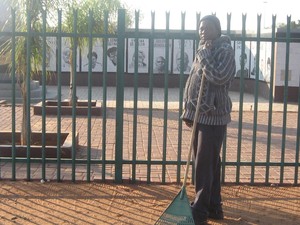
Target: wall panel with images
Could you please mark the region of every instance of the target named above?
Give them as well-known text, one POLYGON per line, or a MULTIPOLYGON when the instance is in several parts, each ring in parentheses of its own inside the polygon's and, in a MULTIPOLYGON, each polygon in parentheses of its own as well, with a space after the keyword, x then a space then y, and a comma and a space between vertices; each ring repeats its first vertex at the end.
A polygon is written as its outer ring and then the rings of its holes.
POLYGON ((194 42, 193 40, 184 40, 184 46, 183 59, 181 59, 181 54, 182 44, 181 40, 177 39, 174 40, 174 45, 173 64, 173 74, 179 74, 181 70, 181 61, 183 61, 183 73, 185 74, 189 74, 193 62, 194 42))
MULTIPOLYGON (((257 49, 256 51, 257 47, 257 42, 253 41, 251 41, 250 44, 250 53, 251 51, 250 58, 250 78, 255 79, 256 75, 256 60, 257 54, 256 56, 257 49)), ((260 71, 259 73, 261 73, 260 71)))
POLYGON ((82 49, 81 54, 81 71, 83 72, 87 72, 89 69, 89 54, 91 54, 91 68, 93 72, 99 72, 103 71, 103 63, 102 65, 103 59, 103 47, 102 40, 100 39, 98 39, 93 43, 92 52, 89 53, 89 51, 88 46, 86 46, 82 49))
POLYGON ((116 72, 117 68, 117 38, 110 38, 108 39, 107 48, 107 57, 107 72, 116 72))
POLYGON ((271 62, 271 43, 269 42, 261 42, 260 45, 260 61, 259 66, 260 64, 260 69, 261 73, 259 79, 263 81, 270 82, 270 78, 271 62))
POLYGON ((250 74, 249 70, 249 66, 250 59, 249 61, 250 55, 250 50, 249 45, 250 47, 250 42, 245 42, 245 50, 246 51, 242 52, 242 41, 236 41, 235 44, 235 51, 236 69, 236 77, 241 77, 242 75, 246 78, 249 78, 250 74), (242 64, 243 63, 244 65, 244 69, 243 71, 241 70, 242 64))
MULTIPOLYGON (((66 37, 62 38, 62 51, 61 60, 62 66, 61 71, 64 72, 70 72, 71 67, 70 61, 71 47, 69 38, 64 38, 66 37)), ((76 52, 76 71, 79 71, 79 65, 80 61, 79 54, 79 47, 76 52)))
POLYGON ((291 78, 290 76, 289 86, 296 87, 300 87, 300 62, 299 64, 300 56, 300 43, 290 43, 290 55, 289 64, 289 68, 291 72, 291 78))
POLYGON ((138 72, 143 73, 148 73, 148 66, 149 40, 147 39, 138 39, 138 51, 136 54, 135 49, 135 38, 129 38, 128 41, 128 73, 134 73, 135 65, 135 58, 137 55, 138 59, 138 72))
POLYGON ((299 61, 300 57, 300 43, 291 43, 290 46, 289 67, 289 70, 287 75, 286 72, 286 44, 284 43, 277 43, 276 45, 275 74, 275 86, 284 86, 285 84, 286 74, 287 76, 288 86, 291 87, 299 87, 300 81, 300 65, 299 61))
POLYGON ((256 79, 256 74, 258 71, 258 79, 262 81, 270 82, 271 61, 271 43, 269 42, 260 42, 259 45, 259 62, 257 62, 257 42, 255 41, 251 41, 250 46, 250 78, 255 79, 256 79), (257 67, 257 63, 258 65, 258 70, 257 67))
MULTIPOLYGON (((156 74, 162 74, 165 72, 166 64, 166 40, 164 39, 155 39, 154 42, 154 65, 153 72, 156 74)), ((171 70, 172 56, 171 58, 172 48, 172 42, 173 41, 169 40, 169 46, 168 59, 169 57, 168 64, 168 72, 172 71, 171 70)))
POLYGON ((57 41, 56 37, 48 37, 46 38, 47 46, 48 46, 46 52, 46 69, 49 71, 56 71, 56 51, 57 41))
MULTIPOLYGON (((109 38, 107 44, 107 50, 106 54, 107 60, 107 72, 116 72, 117 70, 117 38, 109 38)), ((123 55, 124 61, 124 71, 126 68, 126 40, 124 42, 125 50, 124 57, 123 55)))

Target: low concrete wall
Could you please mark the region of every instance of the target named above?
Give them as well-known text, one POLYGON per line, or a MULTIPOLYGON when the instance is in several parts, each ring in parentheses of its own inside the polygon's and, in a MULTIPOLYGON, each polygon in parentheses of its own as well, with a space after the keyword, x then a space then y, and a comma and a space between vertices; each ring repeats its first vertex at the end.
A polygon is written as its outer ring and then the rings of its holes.
MULTIPOLYGON (((263 81, 259 81, 258 84, 258 94, 259 96, 264 98, 269 99, 270 95, 270 88, 268 83, 263 81)), ((245 78, 244 83, 244 91, 245 93, 254 94, 255 90, 255 80, 247 78, 245 78)), ((235 78, 231 86, 230 90, 233 91, 239 92, 240 90, 240 80, 239 78, 235 78)))
MULTIPOLYGON (((258 81, 258 95, 264 98, 269 99, 270 95, 270 87, 268 82, 262 81, 258 81)), ((245 78, 244 81, 244 93, 254 94, 255 88, 255 79, 245 78)), ((165 78, 164 74, 153 74, 153 87, 163 88, 165 85, 165 78)), ((150 78, 149 74, 138 74, 137 78, 138 86, 141 87, 149 87, 150 82, 150 78)), ((180 86, 180 76, 177 74, 169 74, 168 77, 168 87, 175 88, 180 86)), ((84 72, 78 72, 76 79, 78 86, 88 86, 88 73, 84 72)), ((288 87, 288 102, 298 102, 298 87, 288 87)), ((284 91, 284 87, 276 86, 274 89, 274 102, 283 102, 284 91)), ((103 73, 92 73, 92 86, 103 86, 103 73)), ((124 73, 124 85, 127 87, 133 87, 135 80, 135 75, 124 73)), ((116 73, 108 73, 106 80, 106 86, 116 86, 116 73)), ((231 86, 230 91, 240 92, 240 78, 235 78, 231 86)), ((66 73, 62 73, 62 78, 61 82, 63 86, 68 86, 70 81, 68 72, 64 72, 66 73)), ((48 78, 47 85, 57 85, 57 76, 54 72, 50 78, 48 78)), ((184 86, 189 75, 183 75, 183 84, 184 86)), ((39 79, 41 83, 41 77, 37 77, 34 79, 39 79)))

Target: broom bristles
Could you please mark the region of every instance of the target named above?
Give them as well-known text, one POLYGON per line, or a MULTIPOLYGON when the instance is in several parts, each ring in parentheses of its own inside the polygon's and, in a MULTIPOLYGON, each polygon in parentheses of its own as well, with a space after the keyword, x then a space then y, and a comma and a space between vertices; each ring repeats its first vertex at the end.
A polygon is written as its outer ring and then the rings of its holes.
POLYGON ((194 225, 194 222, 188 197, 187 196, 186 191, 184 186, 174 199, 156 222, 155 225, 194 225))

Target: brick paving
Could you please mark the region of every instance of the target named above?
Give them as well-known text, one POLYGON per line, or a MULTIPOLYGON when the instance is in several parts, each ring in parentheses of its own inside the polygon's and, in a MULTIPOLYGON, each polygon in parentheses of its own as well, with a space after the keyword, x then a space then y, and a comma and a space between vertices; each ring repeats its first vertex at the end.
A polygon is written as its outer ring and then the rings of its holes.
MULTIPOLYGON (((256 162, 266 163, 267 154, 269 104, 267 99, 259 98, 258 103, 257 126, 255 134, 253 125, 254 119, 254 97, 248 94, 244 95, 240 162, 248 162, 248 165, 240 165, 239 176, 239 182, 249 183, 253 174, 253 182, 258 183, 265 182, 266 167, 264 165, 253 167, 249 164, 254 158, 256 162), (256 140, 252 139, 256 134, 256 140)), ((295 166, 280 167, 280 161, 293 164, 297 158, 296 149, 297 136, 298 104, 287 104, 287 114, 286 135, 283 137, 283 103, 274 103, 272 113, 272 127, 270 155, 270 162, 275 163, 269 170, 269 183, 280 183, 280 174, 283 174, 283 183, 294 184, 295 166)), ((176 161, 178 157, 178 123, 179 93, 177 89, 168 89, 168 109, 166 114, 164 108, 164 89, 155 88, 153 92, 153 106, 151 150, 151 160, 172 160, 176 161), (168 119, 164 121, 165 113, 168 119), (167 129, 163 128, 167 124, 167 129), (164 140, 164 131, 166 135, 164 140), (164 152, 164 143, 166 151, 164 152)), ((137 160, 148 161, 149 142, 148 138, 149 128, 149 90, 145 88, 138 88, 137 133, 134 141, 133 130, 134 113, 133 106, 133 88, 125 88, 124 97, 124 107, 123 160, 132 160, 135 154, 137 160), (136 155, 132 150, 136 148, 136 155)), ((108 86, 107 93, 107 107, 106 138, 102 134, 102 117, 91 117, 92 126, 91 133, 91 159, 100 161, 104 155, 102 143, 105 139, 105 160, 113 160, 115 153, 115 121, 116 89, 108 86)), ((239 155, 238 148, 239 104, 239 93, 230 93, 233 103, 232 121, 228 127, 226 150, 226 162, 232 163, 237 161, 239 155)), ((161 165, 151 165, 150 182, 177 182, 177 165, 166 165, 165 172, 161 165)), ((79 115, 76 119, 76 127, 79 134, 79 147, 76 153, 76 159, 87 159, 88 151, 87 118, 79 115)), ((123 179, 129 180, 133 178, 135 168, 135 179, 139 181, 147 181, 147 164, 132 166, 126 163, 123 167, 123 179)), ((9 104, 1 104, 0 109, 1 119, 0 130, 11 130, 11 108, 9 104)), ((181 151, 180 157, 185 161, 188 153, 191 130, 183 125, 181 151)), ((12 179, 12 164, 1 159, 0 164, 1 179, 12 179)), ((237 169, 235 165, 226 165, 224 182, 236 182, 237 169)), ((60 172, 62 180, 72 180, 72 164, 62 162, 60 172)), ((46 179, 57 180, 57 163, 46 162, 46 179)), ((91 164, 91 180, 103 180, 103 169, 101 164, 91 164)), ((31 179, 42 179, 42 163, 31 163, 30 171, 31 179)), ((87 165, 76 163, 76 180, 87 180, 87 165)), ((26 179, 27 173, 27 163, 16 163, 16 179, 26 179)), ((57 116, 46 116, 46 131, 57 132, 57 116)), ((31 123, 33 131, 41 131, 42 117, 34 114, 31 109, 31 123)), ((72 131, 72 118, 68 116, 61 116, 62 132, 72 131)), ((102 101, 103 88, 99 87, 92 87, 92 99, 102 101)), ((105 168, 105 179, 112 180, 115 175, 114 166, 108 163, 105 168)), ((20 130, 22 107, 16 106, 16 129, 20 130)), ((87 87, 77 87, 77 94, 80 99, 87 99, 87 87)), ((62 87, 62 98, 68 98, 68 87, 62 87)), ((57 87, 48 86, 47 91, 53 93, 57 92, 57 87)), ((185 166, 181 166, 181 180, 184 175, 185 166)))

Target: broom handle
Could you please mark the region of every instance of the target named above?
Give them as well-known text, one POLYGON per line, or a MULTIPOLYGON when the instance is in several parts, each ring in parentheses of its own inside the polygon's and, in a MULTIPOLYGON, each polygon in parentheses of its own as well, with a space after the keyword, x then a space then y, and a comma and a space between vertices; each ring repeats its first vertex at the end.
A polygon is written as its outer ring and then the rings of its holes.
POLYGON ((192 129, 192 133, 190 141, 190 145, 186 167, 184 179, 182 187, 185 187, 186 185, 188 174, 190 164, 192 149, 193 151, 193 144, 194 142, 197 125, 197 120, 199 116, 200 112, 200 108, 203 92, 205 78, 204 74, 202 74, 201 83, 199 92, 197 101, 196 110, 193 123, 192 129))

